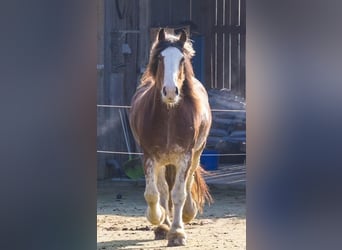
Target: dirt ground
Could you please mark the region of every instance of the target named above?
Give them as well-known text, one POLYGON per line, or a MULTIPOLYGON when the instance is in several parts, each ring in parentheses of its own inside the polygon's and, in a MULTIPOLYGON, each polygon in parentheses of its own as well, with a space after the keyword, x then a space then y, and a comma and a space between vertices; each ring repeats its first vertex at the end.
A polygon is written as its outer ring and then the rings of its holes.
MULTIPOLYGON (((154 240, 153 226, 147 220, 144 216, 146 205, 143 195, 145 186, 141 183, 134 183, 107 181, 98 183, 97 214, 97 249, 120 249, 137 249, 141 250, 150 249, 166 249, 167 240, 154 240)), ((174 247, 168 249, 186 249, 197 250, 202 249, 206 250, 215 249, 246 249, 246 216, 245 218, 246 206, 245 193, 241 191, 233 190, 225 186, 209 186, 215 202, 209 206, 205 206, 203 214, 198 214, 196 218, 189 224, 185 225, 185 230, 187 234, 187 245, 182 247, 174 247)))

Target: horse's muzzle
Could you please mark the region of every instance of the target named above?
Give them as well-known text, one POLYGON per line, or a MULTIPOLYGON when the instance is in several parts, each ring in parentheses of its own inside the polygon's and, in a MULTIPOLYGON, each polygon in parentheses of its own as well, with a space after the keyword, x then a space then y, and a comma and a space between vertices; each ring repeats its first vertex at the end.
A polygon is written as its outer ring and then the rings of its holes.
POLYGON ((165 102, 167 104, 173 105, 177 103, 179 99, 179 91, 178 87, 168 87, 164 86, 162 90, 162 96, 163 102, 165 102))

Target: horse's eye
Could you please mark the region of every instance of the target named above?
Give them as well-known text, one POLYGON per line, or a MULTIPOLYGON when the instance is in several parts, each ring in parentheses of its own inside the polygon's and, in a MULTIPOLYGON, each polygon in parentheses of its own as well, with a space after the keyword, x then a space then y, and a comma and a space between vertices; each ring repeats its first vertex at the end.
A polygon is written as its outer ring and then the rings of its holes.
POLYGON ((158 55, 158 60, 161 61, 163 60, 163 56, 162 55, 158 55))

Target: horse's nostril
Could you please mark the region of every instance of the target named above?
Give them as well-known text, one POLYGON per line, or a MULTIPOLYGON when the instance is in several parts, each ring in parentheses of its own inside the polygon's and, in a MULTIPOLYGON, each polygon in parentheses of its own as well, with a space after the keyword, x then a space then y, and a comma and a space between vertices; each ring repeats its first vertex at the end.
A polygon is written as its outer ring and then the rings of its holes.
POLYGON ((167 94, 166 91, 166 87, 163 87, 162 91, 163 91, 164 96, 168 95, 167 94))
POLYGON ((179 94, 178 87, 176 87, 175 94, 178 95, 179 94))

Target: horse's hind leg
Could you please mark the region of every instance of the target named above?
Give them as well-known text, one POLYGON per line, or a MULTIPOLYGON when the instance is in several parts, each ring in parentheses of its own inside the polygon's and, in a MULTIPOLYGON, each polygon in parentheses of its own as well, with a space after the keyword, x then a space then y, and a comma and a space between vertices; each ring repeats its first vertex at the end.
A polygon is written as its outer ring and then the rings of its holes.
POLYGON ((157 186, 158 169, 154 162, 150 159, 146 159, 145 162, 145 172, 146 186, 144 196, 148 206, 147 208, 146 215, 148 220, 154 225, 160 225, 165 219, 165 212, 164 208, 160 205, 159 200, 160 202, 160 197, 157 186))
POLYGON ((191 160, 191 154, 187 154, 180 162, 178 166, 174 185, 171 192, 171 195, 174 207, 173 208, 173 220, 171 228, 168 234, 168 246, 176 246, 185 245, 186 239, 186 235, 184 230, 184 226, 182 218, 182 212, 186 197, 186 185, 187 173, 191 160))
POLYGON ((165 176, 166 167, 162 167, 158 172, 158 176, 157 185, 160 195, 160 205, 164 208, 165 212, 165 219, 163 223, 157 227, 154 231, 156 240, 165 239, 167 238, 167 234, 169 230, 171 225, 169 217, 169 206, 168 208, 169 202, 169 187, 167 182, 165 176))
POLYGON ((192 192, 191 191, 194 184, 194 175, 197 167, 199 166, 200 162, 200 156, 202 152, 203 148, 202 146, 202 148, 194 153, 192 163, 190 168, 188 177, 186 185, 186 190, 187 194, 185 203, 184 205, 182 218, 184 223, 188 223, 197 216, 198 208, 196 202, 196 198, 192 196, 192 192))
POLYGON ((186 192, 187 194, 185 204, 184 203, 182 218, 184 223, 186 224, 188 223, 196 217, 198 211, 196 203, 192 196, 191 190, 194 183, 194 173, 189 173, 190 176, 188 178, 186 188, 186 192))

